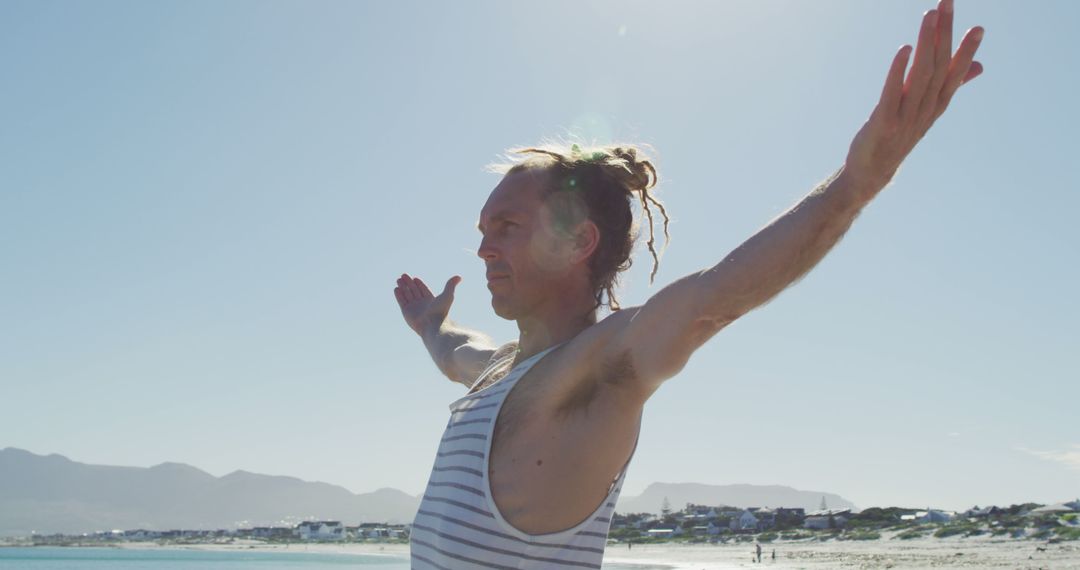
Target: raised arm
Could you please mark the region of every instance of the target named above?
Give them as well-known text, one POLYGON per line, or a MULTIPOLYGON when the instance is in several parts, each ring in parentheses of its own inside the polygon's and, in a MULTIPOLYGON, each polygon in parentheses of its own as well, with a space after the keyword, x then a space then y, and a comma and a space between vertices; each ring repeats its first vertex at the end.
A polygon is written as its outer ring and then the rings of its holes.
POLYGON ((440 295, 435 296, 421 279, 404 274, 398 280, 394 293, 406 323, 420 336, 439 370, 451 380, 469 387, 486 367, 498 348, 492 339, 485 334, 467 329, 452 322, 447 316, 454 297, 454 291, 461 278, 457 276, 450 278, 440 295))
POLYGON ((777 217, 712 268, 681 278, 653 296, 643 306, 626 309, 609 317, 610 342, 605 343, 604 356, 623 363, 628 357, 634 372, 634 382, 629 383, 644 400, 664 381, 682 369, 693 352, 724 327, 755 308, 767 302, 814 267, 845 233, 864 206, 890 181, 898 167, 946 107, 959 86, 981 73, 983 67, 972 59, 984 32, 980 27, 968 31, 955 55, 951 55, 952 0, 942 0, 938 10, 927 11, 920 31, 914 62, 905 80, 910 47, 904 45, 894 57, 879 102, 870 117, 853 140, 844 166, 787 212, 777 217))

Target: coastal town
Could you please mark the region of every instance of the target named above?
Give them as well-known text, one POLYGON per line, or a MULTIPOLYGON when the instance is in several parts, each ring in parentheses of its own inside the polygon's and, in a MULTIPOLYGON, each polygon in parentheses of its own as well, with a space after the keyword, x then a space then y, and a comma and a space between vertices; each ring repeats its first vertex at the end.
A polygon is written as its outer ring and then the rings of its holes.
MULTIPOLYGON (((1003 538, 1045 540, 1049 543, 1080 540, 1080 499, 1064 503, 1045 505, 1030 503, 1000 507, 996 506, 976 507, 960 512, 931 509, 869 508, 856 512, 850 509, 829 509, 823 499, 820 509, 807 512, 804 508, 769 507, 736 508, 720 505, 687 504, 683 509, 674 512, 665 500, 660 513, 616 513, 611 522, 609 544, 641 545, 671 542, 702 543, 856 540, 880 540, 887 531, 890 539, 898 539, 990 536, 1003 538)), ((0 544, 11 546, 72 546, 140 542, 164 544, 197 544, 254 541, 268 544, 366 542, 406 543, 411 525, 368 522, 351 526, 335 520, 307 520, 291 525, 238 527, 234 529, 198 530, 153 530, 149 529, 105 530, 82 534, 40 534, 2 539, 0 544)))

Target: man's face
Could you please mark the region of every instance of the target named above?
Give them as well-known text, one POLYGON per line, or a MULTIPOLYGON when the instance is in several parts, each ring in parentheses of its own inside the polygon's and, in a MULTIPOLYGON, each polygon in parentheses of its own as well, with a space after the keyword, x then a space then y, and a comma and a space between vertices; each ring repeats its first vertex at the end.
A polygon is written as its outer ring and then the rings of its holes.
POLYGON ((569 261, 569 248, 571 241, 555 232, 550 212, 542 200, 543 172, 521 171, 507 175, 493 191, 481 212, 478 227, 483 235, 478 254, 485 262, 489 290, 492 295, 492 305, 497 315, 512 320, 533 314, 540 305, 563 290, 568 274, 575 267, 569 261))

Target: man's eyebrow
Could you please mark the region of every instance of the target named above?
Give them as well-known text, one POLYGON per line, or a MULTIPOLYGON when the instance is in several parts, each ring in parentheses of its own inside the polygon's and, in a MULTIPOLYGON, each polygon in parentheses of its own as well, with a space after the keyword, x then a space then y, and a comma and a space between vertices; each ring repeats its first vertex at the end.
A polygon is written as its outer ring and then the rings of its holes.
MULTIPOLYGON (((509 217, 515 214, 515 212, 511 210, 503 210, 498 212, 491 216, 490 220, 494 222, 499 221, 505 220, 509 217)), ((479 231, 483 232, 483 226, 479 221, 476 226, 479 231)))

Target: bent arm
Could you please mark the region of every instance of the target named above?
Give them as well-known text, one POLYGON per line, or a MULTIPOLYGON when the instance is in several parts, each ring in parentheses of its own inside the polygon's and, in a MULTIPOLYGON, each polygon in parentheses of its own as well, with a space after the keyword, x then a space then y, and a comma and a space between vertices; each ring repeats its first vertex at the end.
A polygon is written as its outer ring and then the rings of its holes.
POLYGON ((441 372, 453 381, 469 386, 483 370, 495 352, 495 344, 487 335, 461 327, 447 317, 453 302, 456 286, 461 280, 460 276, 453 276, 447 282, 441 294, 435 296, 422 279, 405 274, 398 278, 394 293, 406 322, 413 331, 421 337, 433 360, 441 372))
POLYGON ((447 318, 439 325, 431 325, 425 328, 421 337, 433 360, 441 372, 451 380, 469 387, 486 368, 497 348, 493 340, 485 334, 464 328, 447 318))

